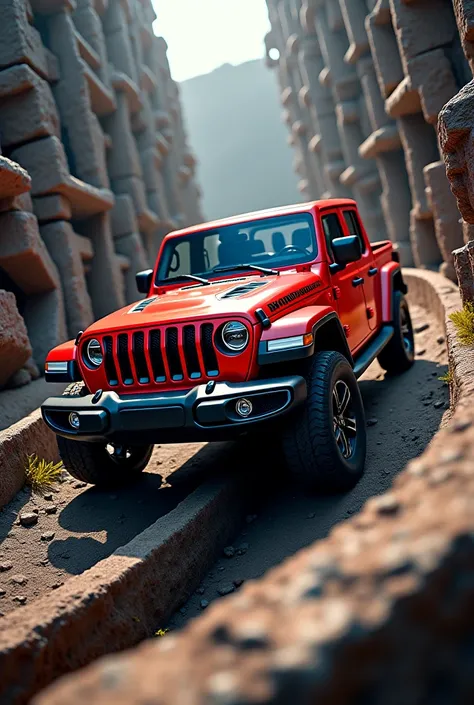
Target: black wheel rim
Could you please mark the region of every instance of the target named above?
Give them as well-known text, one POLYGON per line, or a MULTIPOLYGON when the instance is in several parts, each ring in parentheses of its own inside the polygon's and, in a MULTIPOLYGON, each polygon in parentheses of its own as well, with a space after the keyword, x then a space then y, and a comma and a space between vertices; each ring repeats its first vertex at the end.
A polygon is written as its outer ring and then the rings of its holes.
POLYGON ((401 332, 403 344, 406 353, 409 358, 412 358, 414 355, 414 340, 412 324, 410 315, 408 309, 403 305, 400 310, 400 318, 401 332))
POLYGON ((353 456, 355 449, 357 434, 357 423, 354 408, 352 395, 348 386, 345 381, 339 380, 334 385, 332 397, 334 434, 338 449, 344 459, 348 460, 353 456))

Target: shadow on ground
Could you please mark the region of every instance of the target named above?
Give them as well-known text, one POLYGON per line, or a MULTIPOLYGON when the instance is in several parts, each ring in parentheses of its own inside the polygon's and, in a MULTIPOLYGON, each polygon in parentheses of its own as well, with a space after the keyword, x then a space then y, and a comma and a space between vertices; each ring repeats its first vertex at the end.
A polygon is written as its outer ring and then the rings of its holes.
POLYGON ((48 558, 52 565, 70 574, 80 574, 124 545, 139 533, 172 510, 201 483, 224 463, 230 444, 217 444, 213 446, 206 446, 166 478, 165 485, 160 474, 145 471, 139 480, 132 485, 114 491, 104 491, 92 487, 75 498, 63 509, 59 517, 59 524, 64 530, 82 535, 52 541, 48 548, 48 558), (93 537, 93 533, 101 533, 101 538, 93 537), (105 532, 106 540, 102 539, 105 532))

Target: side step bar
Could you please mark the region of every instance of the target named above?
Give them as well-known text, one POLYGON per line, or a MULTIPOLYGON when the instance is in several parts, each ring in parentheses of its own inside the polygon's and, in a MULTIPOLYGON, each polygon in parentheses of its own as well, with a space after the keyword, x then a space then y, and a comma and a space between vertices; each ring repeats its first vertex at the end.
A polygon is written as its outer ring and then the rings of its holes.
POLYGON ((391 340, 394 334, 393 326, 389 325, 385 325, 381 330, 377 337, 365 348, 355 362, 354 371, 356 378, 358 378, 363 374, 391 340))

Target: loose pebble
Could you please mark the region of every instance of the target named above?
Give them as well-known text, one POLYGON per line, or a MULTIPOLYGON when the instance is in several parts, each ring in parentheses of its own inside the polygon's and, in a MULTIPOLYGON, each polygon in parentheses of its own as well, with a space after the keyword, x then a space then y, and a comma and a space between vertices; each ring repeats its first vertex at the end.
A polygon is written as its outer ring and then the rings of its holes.
POLYGON ((218 591, 219 595, 224 596, 229 594, 235 591, 235 585, 233 584, 229 584, 218 588, 218 591))
POLYGON ((25 512, 27 513, 22 513, 19 518, 19 521, 21 525, 25 527, 29 527, 35 525, 38 521, 38 514, 34 512, 25 512))
POLYGON ((11 582, 15 584, 21 585, 25 585, 28 581, 27 577, 21 574, 19 574, 11 576, 10 581, 11 582))
POLYGON ((22 605, 26 604, 27 600, 27 597, 25 596, 19 595, 21 596, 16 596, 12 598, 14 599, 12 600, 17 601, 22 605))

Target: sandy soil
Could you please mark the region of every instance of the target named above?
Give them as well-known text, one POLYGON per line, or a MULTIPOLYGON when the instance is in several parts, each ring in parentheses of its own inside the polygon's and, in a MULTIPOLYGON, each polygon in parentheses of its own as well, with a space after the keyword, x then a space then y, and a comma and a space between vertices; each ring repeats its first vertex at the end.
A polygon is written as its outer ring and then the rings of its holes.
POLYGON ((326 536, 334 525, 358 511, 369 497, 385 492, 391 486, 394 476, 404 469, 408 461, 421 454, 441 425, 447 422, 449 415, 449 389, 439 378, 447 372, 447 352, 442 334, 437 325, 423 310, 412 308, 415 330, 427 324, 429 328, 416 334, 416 365, 402 377, 388 378, 378 364, 374 363, 362 378, 360 384, 365 406, 368 425, 368 457, 365 475, 355 489, 343 496, 322 498, 306 496, 295 487, 291 479, 282 472, 272 489, 256 501, 253 513, 247 516, 243 529, 223 556, 214 565, 195 595, 175 615, 166 627, 173 629, 181 627, 190 619, 196 616, 214 600, 239 588, 244 581, 262 576, 267 570, 302 548, 326 536))
POLYGON ((65 473, 63 482, 44 497, 34 496, 26 486, 10 504, 0 511, 0 612, 2 616, 61 585, 71 576, 81 573, 112 553, 150 525, 176 507, 225 456, 228 445, 185 444, 172 446, 157 446, 149 466, 138 483, 117 491, 101 491, 72 479, 65 473), (21 525, 20 518, 24 513, 38 513, 37 523, 29 528, 21 525))

